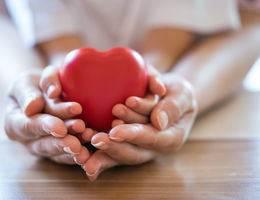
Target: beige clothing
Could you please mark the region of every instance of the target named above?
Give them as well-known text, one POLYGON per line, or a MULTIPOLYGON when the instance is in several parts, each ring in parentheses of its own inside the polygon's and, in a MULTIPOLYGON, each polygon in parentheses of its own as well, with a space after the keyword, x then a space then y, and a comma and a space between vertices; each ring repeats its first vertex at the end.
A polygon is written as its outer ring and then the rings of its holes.
POLYGON ((207 34, 226 30, 239 28, 240 24, 240 20, 237 7, 237 2, 234 0, 141 0, 18 0, 7 0, 7 4, 10 12, 21 33, 22 36, 26 43, 31 46, 38 42, 42 42, 59 36, 65 34, 79 34, 87 45, 101 50, 105 50, 115 46, 126 46, 136 48, 147 32, 153 28, 163 26, 177 27, 193 31, 197 33, 207 34))

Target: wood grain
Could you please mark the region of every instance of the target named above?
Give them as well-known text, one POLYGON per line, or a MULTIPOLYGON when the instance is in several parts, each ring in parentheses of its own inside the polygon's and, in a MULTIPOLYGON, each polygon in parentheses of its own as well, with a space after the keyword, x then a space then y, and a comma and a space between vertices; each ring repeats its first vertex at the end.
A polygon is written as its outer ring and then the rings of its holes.
POLYGON ((111 199, 260 199, 260 141, 231 141, 227 142, 209 141, 191 141, 186 144, 182 150, 177 153, 165 155, 160 157, 154 161, 138 166, 117 167, 107 171, 102 174, 97 181, 93 182, 88 181, 84 173, 79 166, 64 166, 56 164, 47 160, 36 158, 25 151, 23 147, 15 143, 5 142, 0 142, 0 199, 111 199))

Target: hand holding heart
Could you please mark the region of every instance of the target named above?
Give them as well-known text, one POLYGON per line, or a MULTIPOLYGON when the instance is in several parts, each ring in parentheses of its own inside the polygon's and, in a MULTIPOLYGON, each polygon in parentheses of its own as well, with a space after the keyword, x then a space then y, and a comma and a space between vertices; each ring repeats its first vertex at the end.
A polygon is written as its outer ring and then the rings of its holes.
POLYGON ((190 85, 184 80, 171 74, 165 75, 161 75, 151 68, 149 68, 148 85, 150 92, 144 98, 136 97, 129 97, 124 104, 118 104, 113 107, 112 112, 118 118, 112 122, 113 129, 108 133, 97 132, 89 128, 85 128, 85 125, 82 120, 72 118, 82 113, 82 108, 80 104, 73 102, 64 102, 59 99, 62 90, 58 74, 58 68, 49 65, 42 73, 40 84, 41 90, 39 88, 39 83, 40 75, 31 73, 18 79, 9 95, 8 110, 6 117, 5 129, 9 137, 14 140, 22 142, 32 153, 49 158, 57 162, 70 164, 77 163, 83 166, 90 179, 96 179, 99 174, 104 170, 113 166, 123 164, 138 164, 152 159, 163 152, 168 151, 173 151, 179 148, 185 140, 196 115, 196 105, 190 85), (91 142, 98 150, 94 154, 90 155, 88 150, 79 143, 91 142), (165 95, 159 99, 158 95, 165 95), (150 120, 152 124, 145 124, 150 120), (164 84, 166 85, 166 92, 164 84))
POLYGON ((112 120, 115 118, 112 114, 112 108, 115 104, 124 103, 128 96, 132 96, 143 97, 146 92, 148 78, 147 73, 147 67, 142 57, 135 51, 131 49, 123 47, 117 47, 105 52, 101 52, 91 48, 82 48, 71 51, 66 57, 64 62, 59 71, 59 76, 63 90, 62 96, 65 101, 79 102, 83 109, 83 110, 80 116, 86 123, 87 126, 99 130, 106 131, 110 129, 112 120))
MULTIPOLYGON (((150 67, 149 70, 149 87, 151 92, 144 98, 131 97, 126 100, 126 104, 119 104, 114 106, 113 110, 113 114, 119 118, 113 121, 113 128, 109 133, 97 132, 89 128, 77 134, 83 143, 90 142, 98 149, 86 162, 83 166, 90 179, 94 179, 104 170, 113 166, 123 164, 139 164, 154 158, 162 152, 167 151, 173 151, 181 147, 186 138, 193 123, 196 113, 196 105, 191 86, 184 80, 171 74, 161 77, 160 74, 150 67), (162 80, 166 84, 167 90, 166 95, 160 100, 155 94, 163 95, 165 92, 164 84, 161 84, 162 80), (151 124, 143 124, 148 122, 149 114, 150 116, 151 124), (125 112, 120 112, 121 108, 125 112), (122 124, 124 123, 134 123, 132 124, 122 124)), ((57 69, 51 67, 46 69, 42 76, 41 85, 42 89, 47 93, 49 97, 56 98, 60 95, 60 86, 57 69), (55 85, 59 89, 55 89, 48 93, 48 89, 50 85, 55 85)), ((46 103, 46 111, 58 116, 62 114, 62 110, 55 109, 55 104, 50 105, 46 103)), ((54 101, 47 98, 47 102, 54 101)))

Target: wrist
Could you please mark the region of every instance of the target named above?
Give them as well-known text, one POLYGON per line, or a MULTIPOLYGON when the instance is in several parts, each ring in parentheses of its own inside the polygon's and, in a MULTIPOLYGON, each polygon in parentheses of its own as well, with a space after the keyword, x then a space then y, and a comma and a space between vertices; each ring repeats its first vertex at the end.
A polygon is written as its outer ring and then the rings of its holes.
POLYGON ((148 53, 144 53, 143 56, 144 60, 149 64, 153 66, 161 73, 167 73, 172 67, 176 59, 175 59, 173 55, 169 55, 164 52, 146 52, 148 53))

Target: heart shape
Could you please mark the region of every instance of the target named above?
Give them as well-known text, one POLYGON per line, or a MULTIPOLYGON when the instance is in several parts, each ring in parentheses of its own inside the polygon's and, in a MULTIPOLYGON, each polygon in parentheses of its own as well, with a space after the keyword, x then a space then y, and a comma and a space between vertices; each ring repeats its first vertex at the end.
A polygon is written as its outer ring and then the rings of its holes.
POLYGON ((113 106, 119 103, 123 104, 128 97, 133 96, 143 97, 146 91, 148 79, 147 66, 142 57, 142 56, 132 49, 123 47, 116 47, 105 52, 101 52, 91 48, 83 48, 74 50, 67 55, 59 71, 59 76, 63 90, 62 96, 65 101, 71 101, 80 103, 83 109, 82 113, 79 117, 84 120, 87 126, 99 131, 108 131, 111 127, 111 123, 115 118, 112 114, 112 110, 113 106))

